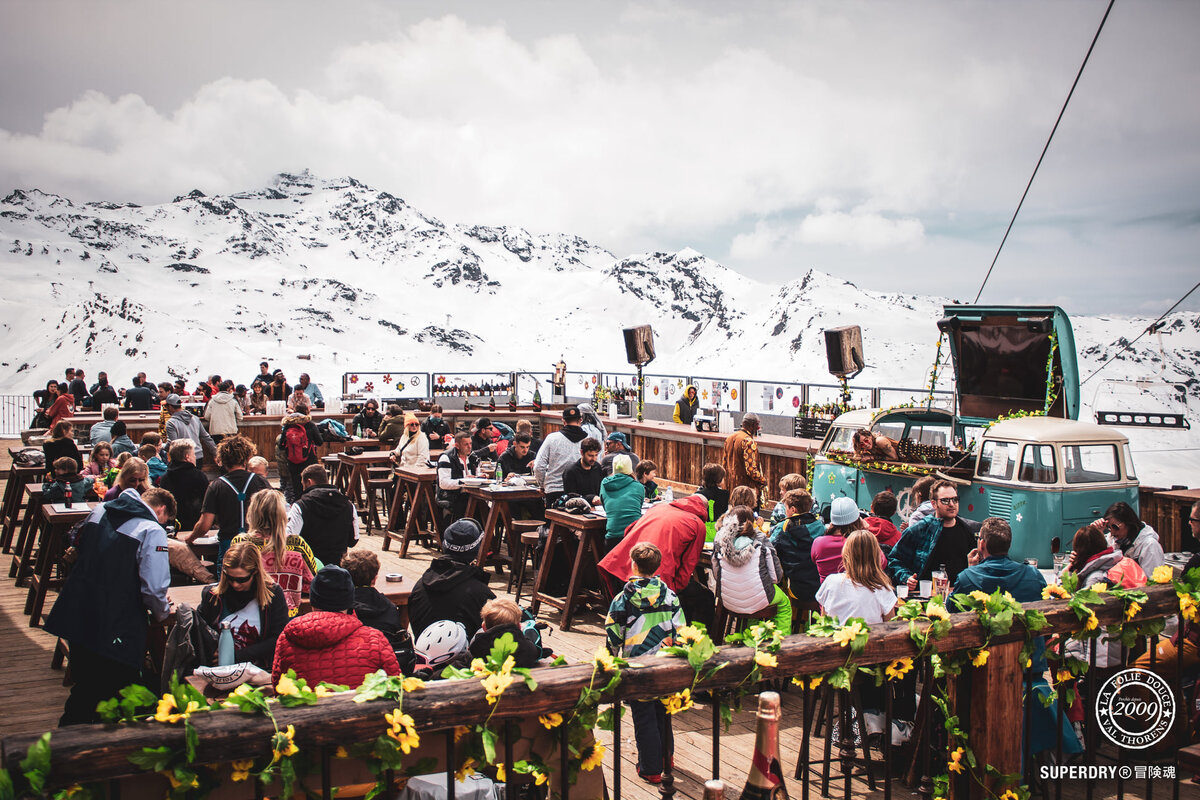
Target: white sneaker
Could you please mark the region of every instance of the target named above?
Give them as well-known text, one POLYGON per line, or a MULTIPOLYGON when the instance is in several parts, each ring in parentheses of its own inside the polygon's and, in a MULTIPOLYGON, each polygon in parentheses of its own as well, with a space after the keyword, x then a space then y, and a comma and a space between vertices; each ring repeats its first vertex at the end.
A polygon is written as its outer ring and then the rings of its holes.
POLYGON ((869 711, 864 711, 863 716, 868 735, 873 735, 882 734, 884 730, 885 716, 881 713, 869 711))
POLYGON ((897 720, 893 720, 891 730, 891 744, 894 746, 899 746, 909 741, 913 731, 914 725, 912 721, 897 720))

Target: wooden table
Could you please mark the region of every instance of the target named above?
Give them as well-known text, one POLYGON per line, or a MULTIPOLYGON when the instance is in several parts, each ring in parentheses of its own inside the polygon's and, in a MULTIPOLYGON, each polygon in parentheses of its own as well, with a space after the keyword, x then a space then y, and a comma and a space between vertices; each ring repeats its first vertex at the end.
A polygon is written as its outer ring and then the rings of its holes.
POLYGON ((584 596, 604 602, 608 599, 599 591, 585 590, 582 585, 585 570, 589 570, 597 585, 601 585, 595 568, 603 556, 602 545, 607 521, 605 517, 591 514, 577 515, 554 509, 547 509, 546 518, 550 525, 545 549, 532 596, 531 610, 535 617, 543 601, 561 610, 560 628, 565 631, 570 629, 572 613, 577 602, 584 596), (578 539, 566 597, 562 598, 544 593, 550 575, 555 547, 561 544, 565 548, 569 540, 567 536, 578 539))
MULTIPOLYGON (((387 582, 383 573, 378 576, 373 586, 399 609, 402 623, 406 629, 409 624, 408 605, 413 583, 407 578, 400 582, 387 582)), ((172 602, 172 616, 176 604, 186 603, 199 609, 203 585, 188 585, 186 586, 172 586, 168 588, 168 594, 172 602)), ((302 595, 298 613, 303 614, 312 610, 308 595, 302 595)))
POLYGON ((61 562, 66 535, 73 525, 85 520, 98 503, 76 503, 68 510, 61 504, 41 505, 41 518, 40 543, 27 597, 25 612, 29 617, 29 627, 40 628, 42 612, 48 590, 61 586, 63 578, 54 576, 61 562))
POLYGON ((494 559, 489 558, 493 541, 497 534, 497 526, 502 523, 505 531, 509 533, 509 554, 513 553, 515 549, 511 537, 513 519, 510 504, 515 501, 543 500, 544 496, 540 488, 533 484, 525 486, 503 486, 496 484, 488 484, 481 486, 466 486, 464 490, 469 498, 465 516, 474 519, 481 503, 487 504, 489 510, 483 525, 484 532, 477 562, 481 567, 485 567, 490 563, 502 563, 498 557, 494 559))
POLYGON ((392 515, 384 538, 383 549, 388 551, 391 539, 398 538, 401 543, 400 556, 406 558, 409 542, 419 529, 420 516, 423 511, 428 514, 433 526, 434 534, 439 550, 445 527, 441 511, 436 503, 435 492, 437 481, 437 469, 425 467, 400 467, 395 470, 395 474, 410 498, 410 507, 402 534, 396 538, 394 533, 397 523, 400 504, 394 502, 392 506, 392 515))
POLYGON ((20 465, 13 463, 10 468, 0 509, 0 524, 3 528, 0 532, 0 545, 4 553, 11 553, 14 536, 20 524, 21 512, 25 507, 23 489, 26 484, 39 482, 45 471, 43 466, 27 465, 20 465))
POLYGON ((344 470, 349 470, 347 484, 346 493, 360 512, 365 510, 362 492, 366 484, 367 471, 370 466, 388 465, 390 461, 390 453, 385 451, 373 451, 355 455, 338 452, 337 457, 344 470))

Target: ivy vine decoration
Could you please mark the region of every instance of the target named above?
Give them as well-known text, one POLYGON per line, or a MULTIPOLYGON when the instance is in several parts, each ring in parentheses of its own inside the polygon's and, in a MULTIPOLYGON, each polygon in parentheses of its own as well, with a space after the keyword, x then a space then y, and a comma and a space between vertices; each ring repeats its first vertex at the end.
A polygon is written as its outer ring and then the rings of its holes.
POLYGON ((478 679, 485 690, 487 702, 491 708, 486 719, 467 731, 475 734, 464 747, 465 756, 464 761, 458 772, 463 777, 472 773, 476 764, 496 765, 499 736, 491 726, 491 721, 499 707, 503 694, 519 677, 530 691, 536 690, 537 684, 529 668, 519 668, 515 666, 515 656, 517 644, 512 634, 506 633, 497 639, 486 657, 474 659, 469 668, 448 667, 441 673, 444 679, 478 679))
MULTIPOLYGON (((385 794, 389 790, 387 773, 399 770, 403 767, 403 758, 420 745, 420 735, 416 732, 414 719, 403 712, 403 701, 407 693, 423 689, 426 685, 422 679, 400 675, 389 676, 382 669, 366 676, 355 695, 354 702, 361 703, 378 699, 390 700, 396 703, 395 709, 383 715, 388 728, 371 743, 353 746, 353 755, 364 759, 376 778, 376 785, 366 794, 366 800, 385 794)), ((432 771, 437 760, 431 758, 424 758, 401 773, 406 776, 432 771)), ((339 748, 338 756, 348 756, 352 753, 339 748)))
POLYGON ((732 723, 732 710, 741 710, 743 696, 752 691, 754 686, 762 679, 761 667, 773 668, 778 665, 777 655, 784 638, 783 632, 779 631, 772 620, 764 620, 749 626, 742 631, 733 633, 726 637, 726 642, 753 648, 754 654, 750 670, 746 677, 730 690, 732 704, 723 700, 720 705, 720 714, 727 731, 732 723))
POLYGON ((844 451, 829 450, 826 455, 830 460, 843 465, 860 469, 866 469, 899 475, 922 476, 934 474, 939 468, 935 466, 918 465, 912 464, 861 460, 844 451))
MULTIPOLYGON (((951 595, 953 602, 959 610, 975 613, 986 634, 984 644, 973 652, 967 650, 959 658, 965 661, 969 656, 972 666, 980 667, 986 664, 992 637, 1007 635, 1015 622, 1020 622, 1024 631, 1025 639, 1019 658, 1020 664, 1026 668, 1030 667, 1036 644, 1036 633, 1049 625, 1044 614, 1038 610, 1026 609, 1008 592, 998 588, 990 594, 977 590, 964 594, 951 595)), ((943 666, 947 666, 948 660, 943 657, 943 666)))
POLYGON ((693 706, 693 691, 702 678, 706 680, 718 671, 726 666, 726 661, 704 672, 704 667, 719 651, 702 623, 693 623, 677 629, 674 644, 662 647, 658 652, 661 656, 685 658, 693 670, 694 675, 690 687, 663 698, 662 701, 668 713, 672 715, 688 710, 693 706))
MULTIPOLYGON (((844 625, 834 617, 827 615, 819 615, 812 620, 806 630, 806 635, 823 638, 832 638, 834 642, 848 649, 846 663, 828 673, 802 676, 797 676, 792 679, 793 684, 815 689, 826 679, 833 688, 849 689, 855 673, 858 669, 854 661, 855 657, 861 654, 869 638, 869 627, 862 618, 849 618, 844 625)), ((874 669, 866 669, 868 673, 874 669)))
POLYGON ((934 362, 929 374, 929 379, 927 385, 928 393, 926 405, 932 407, 933 400, 942 360, 942 347, 946 337, 944 332, 939 335, 934 362))

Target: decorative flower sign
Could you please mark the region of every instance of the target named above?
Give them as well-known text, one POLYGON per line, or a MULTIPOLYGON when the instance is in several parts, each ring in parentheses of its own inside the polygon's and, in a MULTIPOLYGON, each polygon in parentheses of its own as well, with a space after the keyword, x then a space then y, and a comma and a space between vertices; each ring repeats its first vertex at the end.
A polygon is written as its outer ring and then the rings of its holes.
POLYGON ((369 381, 364 385, 364 391, 371 394, 374 390, 374 386, 373 382, 369 381))
POLYGON ((391 377, 390 373, 383 375, 383 383, 387 384, 391 382, 391 377))
POLYGON ((357 384, 359 379, 358 375, 354 374, 349 377, 349 382, 352 384, 357 384))

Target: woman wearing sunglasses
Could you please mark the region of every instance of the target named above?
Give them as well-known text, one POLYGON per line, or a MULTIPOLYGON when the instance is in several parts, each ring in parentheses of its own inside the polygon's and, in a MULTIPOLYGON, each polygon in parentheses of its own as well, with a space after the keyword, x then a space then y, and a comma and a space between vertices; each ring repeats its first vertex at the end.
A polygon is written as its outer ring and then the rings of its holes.
POLYGON ((288 606, 283 592, 265 571, 258 548, 251 541, 230 545, 223 559, 221 576, 217 584, 207 586, 202 590, 199 613, 208 624, 219 631, 223 623, 229 622, 234 639, 235 663, 249 662, 269 671, 272 667, 277 638, 288 621, 288 606))

